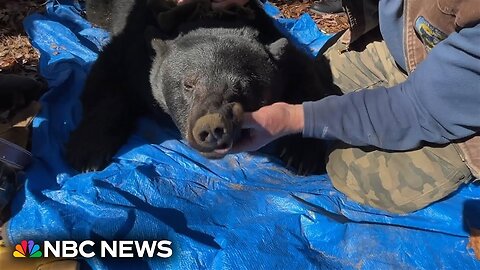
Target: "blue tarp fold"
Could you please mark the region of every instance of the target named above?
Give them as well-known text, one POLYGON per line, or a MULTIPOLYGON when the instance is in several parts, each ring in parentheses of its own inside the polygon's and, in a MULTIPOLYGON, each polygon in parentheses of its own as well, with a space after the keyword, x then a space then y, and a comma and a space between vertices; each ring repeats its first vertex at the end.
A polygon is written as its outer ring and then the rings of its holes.
MULTIPOLYGON (((40 71, 49 82, 50 90, 42 98, 43 111, 34 119, 33 142, 34 162, 27 172, 26 184, 14 200, 13 207, 14 216, 8 224, 7 231, 10 243, 17 243, 24 239, 44 240, 65 239, 168 239, 173 242, 174 256, 168 259, 103 259, 96 257, 85 261, 94 269, 140 269, 144 268, 187 269, 396 269, 480 269, 480 263, 468 247, 468 227, 480 223, 480 187, 473 185, 464 186, 453 195, 425 209, 409 215, 394 215, 359 205, 335 190, 325 175, 303 177, 295 176, 269 156, 242 154, 228 156, 222 160, 214 161, 205 159, 180 140, 174 128, 168 125, 162 126, 150 118, 141 119, 137 130, 116 156, 114 162, 102 172, 76 174, 62 159, 62 148, 70 132, 80 120, 81 105, 79 97, 87 72, 97 56, 99 50, 108 40, 108 33, 91 25, 80 16, 80 7, 73 1, 49 1, 45 15, 31 15, 25 21, 25 27, 35 47, 41 52, 40 71)), ((267 5, 266 10, 288 31, 314 55, 329 37, 319 32, 311 18, 304 14, 298 21, 279 18, 272 6, 267 5)))

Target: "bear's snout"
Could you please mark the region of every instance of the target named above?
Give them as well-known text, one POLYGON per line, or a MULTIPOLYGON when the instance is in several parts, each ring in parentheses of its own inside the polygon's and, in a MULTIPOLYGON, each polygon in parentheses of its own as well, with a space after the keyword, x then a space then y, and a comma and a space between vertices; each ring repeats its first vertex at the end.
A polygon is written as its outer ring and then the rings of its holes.
POLYGON ((241 122, 243 115, 243 111, 242 106, 238 103, 231 103, 224 106, 216 112, 212 113, 208 113, 200 117, 195 121, 192 129, 191 130, 191 138, 190 145, 198 149, 203 155, 209 158, 221 158, 226 155, 231 148, 235 139, 237 138, 241 127, 241 122))
POLYGON ((211 150, 218 149, 224 149, 230 147, 232 142, 231 135, 232 126, 230 121, 226 121, 222 115, 218 113, 212 113, 201 117, 196 121, 192 131, 195 142, 202 148, 211 150))

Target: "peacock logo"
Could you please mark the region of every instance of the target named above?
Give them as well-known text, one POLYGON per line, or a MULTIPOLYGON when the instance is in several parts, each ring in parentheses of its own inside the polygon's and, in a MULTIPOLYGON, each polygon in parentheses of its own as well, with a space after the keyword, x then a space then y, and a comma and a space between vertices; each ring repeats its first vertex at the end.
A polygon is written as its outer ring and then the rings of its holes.
POLYGON ((17 244, 15 247, 15 251, 13 252, 13 256, 19 258, 17 257, 35 258, 39 258, 43 255, 39 245, 34 243, 34 241, 30 240, 29 241, 23 240, 22 239, 21 244, 17 244))

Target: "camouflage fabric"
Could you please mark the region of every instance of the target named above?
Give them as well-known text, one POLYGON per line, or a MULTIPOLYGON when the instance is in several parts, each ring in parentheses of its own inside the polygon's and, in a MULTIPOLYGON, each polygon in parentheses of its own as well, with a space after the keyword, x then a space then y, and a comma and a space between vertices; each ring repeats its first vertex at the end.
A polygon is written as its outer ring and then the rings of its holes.
POLYGON ((353 92, 366 88, 370 89, 381 86, 390 87, 405 81, 407 77, 406 73, 402 72, 398 67, 388 50, 384 41, 379 38, 379 33, 374 30, 372 33, 366 35, 365 39, 372 41, 365 44, 360 43, 357 47, 361 48, 360 52, 357 50, 345 51, 345 45, 338 41, 323 54, 330 62, 330 66, 334 83, 340 88, 343 93, 353 92))
MULTIPOLYGON (((426 146, 417 150, 401 152, 384 151, 372 148, 361 148, 339 143, 328 156, 327 165, 327 171, 335 187, 353 200, 377 208, 397 213, 405 213, 415 211, 445 197, 454 191, 463 183, 468 182, 471 178, 471 173, 460 156, 456 145, 434 146, 426 146)), ((403 71, 398 68, 383 41, 374 41, 369 43, 360 51, 351 51, 341 52, 342 45, 338 42, 327 50, 324 54, 330 61, 334 83, 339 86, 344 93, 381 86, 392 86, 404 81, 407 77, 403 71)))

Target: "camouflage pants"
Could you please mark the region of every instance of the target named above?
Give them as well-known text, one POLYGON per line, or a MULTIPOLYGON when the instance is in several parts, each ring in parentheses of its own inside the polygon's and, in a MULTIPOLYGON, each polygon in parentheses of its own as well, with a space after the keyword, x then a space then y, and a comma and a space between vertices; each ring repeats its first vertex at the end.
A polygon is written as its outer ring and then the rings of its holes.
MULTIPOLYGON (((355 201, 377 208, 397 213, 405 213, 415 211, 445 197, 457 189, 462 183, 466 183, 472 178, 469 170, 460 157, 458 150, 454 144, 439 146, 426 146, 416 150, 399 152, 387 151, 371 148, 362 148, 340 143, 329 153, 327 163, 327 171, 335 187, 355 201)), ((362 51, 354 51, 340 52, 341 45, 338 41, 323 54, 330 62, 334 83, 345 93, 367 88, 374 88, 378 86, 392 86, 402 82, 408 77, 398 68, 388 50, 384 41, 372 41, 362 51)))

